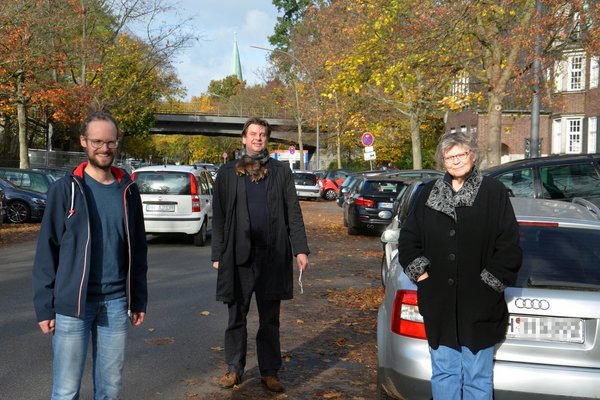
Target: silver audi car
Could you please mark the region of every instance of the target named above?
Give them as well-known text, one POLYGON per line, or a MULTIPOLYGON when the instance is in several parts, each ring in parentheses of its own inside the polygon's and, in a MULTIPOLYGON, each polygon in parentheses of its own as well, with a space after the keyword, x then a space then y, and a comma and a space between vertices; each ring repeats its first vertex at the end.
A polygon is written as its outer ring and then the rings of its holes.
MULTIPOLYGON (((600 399, 600 210, 593 204, 583 199, 575 199, 571 202, 522 198, 511 198, 512 203, 519 223, 523 262, 516 285, 505 290, 505 297, 509 308, 510 318, 505 340, 497 346, 495 354, 494 377, 494 400, 513 399, 600 399)), ((397 247, 384 245, 385 250, 393 251, 385 276, 386 295, 378 314, 377 342, 378 346, 378 399, 431 399, 430 379, 431 373, 430 360, 424 327, 418 307, 416 287, 403 272, 397 260, 397 247)), ((398 227, 384 233, 381 240, 390 241, 398 239, 398 227)))

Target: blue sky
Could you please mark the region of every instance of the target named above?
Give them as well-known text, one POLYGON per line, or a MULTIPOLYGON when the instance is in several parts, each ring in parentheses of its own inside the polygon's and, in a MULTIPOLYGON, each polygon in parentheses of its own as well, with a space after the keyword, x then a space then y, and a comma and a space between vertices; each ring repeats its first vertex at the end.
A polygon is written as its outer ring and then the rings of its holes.
POLYGON ((199 39, 192 47, 182 50, 173 63, 179 77, 187 91, 187 100, 206 91, 211 80, 218 80, 232 74, 232 60, 234 37, 236 33, 244 80, 250 85, 264 82, 264 73, 268 65, 267 59, 268 52, 253 48, 249 46, 271 47, 268 42, 268 36, 272 35, 277 16, 277 10, 270 0, 173 0, 172 4, 176 5, 178 16, 172 15, 171 18, 191 18, 187 26, 199 39))

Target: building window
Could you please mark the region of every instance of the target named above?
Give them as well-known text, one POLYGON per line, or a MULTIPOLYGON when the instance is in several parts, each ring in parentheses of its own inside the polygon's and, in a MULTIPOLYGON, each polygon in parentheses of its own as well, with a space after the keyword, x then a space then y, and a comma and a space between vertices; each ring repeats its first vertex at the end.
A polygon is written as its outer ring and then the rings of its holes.
POLYGON ((569 58, 569 90, 573 90, 573 91, 582 89, 583 75, 583 56, 577 55, 578 56, 573 56, 569 58))
POLYGON ((456 133, 456 129, 455 128, 451 128, 450 131, 451 135, 452 134, 456 133))
POLYGON ((460 130, 461 133, 466 133, 467 131, 467 127, 465 125, 461 125, 460 130))
POLYGON ((567 119, 568 126, 567 139, 567 146, 566 153, 574 154, 581 153, 581 137, 582 119, 578 118, 579 119, 567 119))
POLYGON ((578 91, 584 89, 585 75, 585 56, 582 54, 573 54, 568 56, 565 60, 557 62, 554 69, 555 89, 557 92, 564 91, 578 91))
POLYGON ((597 145, 597 117, 589 117, 588 120, 588 153, 596 153, 597 145))
POLYGON ((594 57, 591 59, 590 68, 590 89, 599 87, 598 86, 599 76, 599 57, 594 57))

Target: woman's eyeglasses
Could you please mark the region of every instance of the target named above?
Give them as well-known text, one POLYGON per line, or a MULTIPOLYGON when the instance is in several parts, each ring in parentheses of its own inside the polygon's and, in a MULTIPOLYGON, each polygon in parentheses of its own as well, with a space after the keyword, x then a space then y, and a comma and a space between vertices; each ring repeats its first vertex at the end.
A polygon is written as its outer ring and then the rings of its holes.
POLYGON ((443 158, 445 163, 449 163, 454 162, 456 161, 461 162, 465 161, 470 152, 468 150, 467 152, 461 153, 455 155, 449 156, 447 156, 443 158))
POLYGON ((90 139, 86 137, 85 140, 95 149, 99 149, 103 147, 105 145, 110 149, 116 149, 118 146, 118 140, 116 141, 105 141, 97 139, 90 139))

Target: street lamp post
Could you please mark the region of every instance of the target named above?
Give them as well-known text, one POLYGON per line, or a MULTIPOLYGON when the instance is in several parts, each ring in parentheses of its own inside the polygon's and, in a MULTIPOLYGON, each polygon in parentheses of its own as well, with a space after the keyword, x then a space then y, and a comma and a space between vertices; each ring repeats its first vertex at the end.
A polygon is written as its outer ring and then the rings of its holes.
POLYGON ((258 46, 250 46, 250 47, 270 52, 278 52, 286 55, 296 61, 306 72, 309 78, 315 101, 317 111, 316 122, 316 162, 317 170, 320 169, 320 104, 318 95, 315 87, 315 83, 313 79, 309 69, 295 56, 285 51, 278 49, 274 49, 266 48, 258 46))

